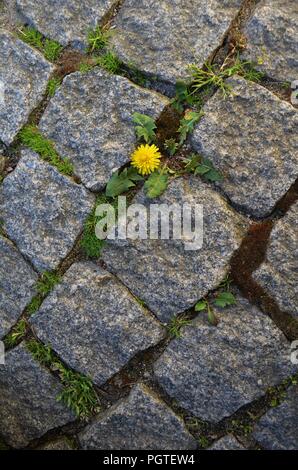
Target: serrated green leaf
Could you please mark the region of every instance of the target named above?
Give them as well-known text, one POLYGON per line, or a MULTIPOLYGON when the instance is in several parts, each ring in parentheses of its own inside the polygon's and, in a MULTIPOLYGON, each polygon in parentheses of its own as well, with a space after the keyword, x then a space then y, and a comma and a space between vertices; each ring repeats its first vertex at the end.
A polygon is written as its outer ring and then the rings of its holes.
POLYGON ((165 173, 161 173, 157 171, 155 171, 155 172, 151 174, 147 181, 145 182, 144 187, 146 194, 149 198, 154 198, 159 196, 167 189, 168 183, 168 175, 165 173))
POLYGON ((136 168, 132 167, 129 167, 127 170, 127 177, 133 181, 135 182, 142 181, 144 178, 137 172, 136 168))
POLYGON ((203 115, 203 113, 202 112, 198 113, 194 111, 188 111, 181 120, 180 122, 180 126, 178 130, 178 132, 180 135, 180 140, 179 144, 182 145, 185 141, 189 133, 193 132, 195 124, 200 120, 203 115))
POLYGON ((117 171, 113 174, 108 183, 106 189, 106 196, 110 197, 114 197, 119 195, 126 191, 130 188, 135 186, 135 184, 132 180, 134 179, 131 175, 129 176, 127 168, 120 173, 117 171))
POLYGON ((207 307, 207 302, 208 301, 202 300, 198 302, 197 303, 195 306, 195 311, 202 311, 206 309, 207 307))
POLYGON ((222 176, 219 171, 216 170, 213 165, 211 161, 207 159, 202 159, 201 163, 195 168, 194 174, 203 176, 206 180, 214 182, 214 181, 218 181, 222 180, 222 176))
POLYGON ((189 157, 191 158, 184 159, 185 164, 186 162, 185 169, 186 171, 191 172, 195 171, 196 167, 201 163, 201 158, 200 156, 196 154, 193 154, 189 157))
POLYGON ((223 308, 227 306, 232 305, 236 303, 236 300, 233 294, 229 292, 221 292, 216 298, 214 302, 215 305, 223 308))
POLYGON ((138 139, 144 139, 146 143, 148 143, 149 144, 155 140, 155 133, 156 125, 154 119, 153 119, 149 116, 142 114, 138 113, 134 113, 132 117, 133 122, 138 125, 135 128, 135 129, 138 139))

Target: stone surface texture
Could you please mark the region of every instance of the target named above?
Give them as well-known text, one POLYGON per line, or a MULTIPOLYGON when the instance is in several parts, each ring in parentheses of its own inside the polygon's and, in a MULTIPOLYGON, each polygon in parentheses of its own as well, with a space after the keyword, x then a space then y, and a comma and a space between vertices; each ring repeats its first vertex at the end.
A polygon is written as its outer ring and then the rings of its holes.
POLYGON ((247 41, 247 46, 243 54, 243 58, 256 63, 256 67, 267 75, 277 80, 290 82, 297 79, 298 60, 297 56, 298 42, 298 32, 297 28, 298 16, 298 3, 294 0, 262 0, 257 6, 252 17, 244 29, 244 34, 247 41))
POLYGON ((57 395, 62 391, 62 387, 57 379, 52 376, 49 372, 37 363, 23 345, 21 345, 6 354, 6 361, 5 365, 0 365, 0 433, 10 445, 17 448, 26 446, 32 440, 40 437, 50 430, 63 425, 74 420, 74 416, 64 405, 57 401, 57 395))
POLYGON ((11 34, 0 29, 0 46, 1 50, 0 63, 0 91, 4 93, 0 95, 0 139, 7 145, 11 144, 19 130, 26 122, 30 113, 38 104, 41 100, 46 90, 48 80, 53 70, 52 65, 44 59, 40 53, 18 39, 11 34))
POLYGON ((155 374, 159 383, 171 397, 175 398, 180 405, 200 418, 212 422, 217 422, 229 416, 243 406, 265 394, 266 389, 280 382, 296 371, 298 367, 291 364, 289 357, 290 345, 269 317, 259 311, 241 297, 237 297, 237 304, 220 311, 215 308, 215 314, 220 319, 217 327, 210 325, 204 313, 200 313, 190 326, 183 329, 182 337, 172 341, 161 357, 155 364, 155 374))
POLYGON ((159 342, 164 335, 162 327, 132 296, 111 274, 91 263, 79 263, 73 265, 65 275, 61 284, 57 286, 42 305, 39 311, 32 318, 31 323, 37 336, 45 343, 49 343, 62 359, 73 368, 91 377, 96 384, 101 385, 124 366, 135 354, 159 342))
POLYGON ((53 140, 59 153, 68 156, 74 164, 76 174, 81 178, 84 185, 91 190, 98 190, 104 187, 114 171, 127 163, 136 144, 136 139, 134 125, 132 118, 133 113, 137 112, 148 115, 155 119, 169 102, 165 97, 154 92, 140 88, 125 78, 109 74, 95 67, 91 72, 84 74, 77 72, 65 78, 62 86, 51 101, 41 120, 40 129, 46 136, 53 140))
POLYGON ((88 31, 94 29, 109 11, 113 5, 117 3, 116 0, 62 0, 52 0, 45 3, 43 0, 16 0, 16 10, 23 22, 31 25, 41 32, 44 36, 57 41, 64 46, 68 45, 83 50, 88 46, 87 37, 88 31))
POLYGON ((21 159, 16 168, 3 182, 0 188, 0 216, 4 221, 4 227, 8 235, 17 245, 22 254, 31 261, 35 268, 39 271, 51 270, 57 268, 58 264, 70 251, 76 239, 82 230, 84 221, 92 209, 94 200, 93 196, 87 193, 84 187, 75 183, 71 179, 60 174, 57 169, 42 160, 33 151, 23 150, 21 159))
POLYGON ((191 138, 191 142, 194 149, 203 156, 209 158, 217 169, 221 170, 224 176, 223 182, 217 183, 235 206, 256 218, 261 218, 269 215, 278 201, 296 180, 298 172, 298 137, 295 130, 298 125, 298 113, 291 104, 282 101, 274 94, 257 84, 247 81, 243 78, 239 77, 227 80, 233 88, 233 92, 227 99, 223 99, 220 90, 210 99, 203 110, 205 114, 197 126, 191 138))
POLYGON ((70 450, 74 450, 66 438, 63 438, 58 440, 50 442, 39 447, 38 448, 37 450, 52 450, 57 451, 70 450))
POLYGON ((3 338, 17 321, 23 310, 35 293, 34 286, 38 276, 31 266, 27 263, 19 252, 11 242, 4 237, 0 236, 0 320, 0 339, 3 338))
POLYGON ((279 406, 268 411, 261 419, 257 425, 253 433, 253 437, 261 444, 263 448, 270 450, 298 450, 298 385, 294 386, 291 386, 288 391, 286 399, 279 406))
POLYGON ((128 397, 117 403, 79 434, 79 441, 84 449, 125 450, 189 450, 197 448, 196 440, 187 432, 181 419, 146 386, 139 384, 132 389, 128 397))
POLYGON ((227 451, 236 450, 245 450, 245 448, 235 437, 231 435, 228 435, 223 437, 214 443, 208 450, 229 450, 227 451))
MULTIPOLYGON (((203 205, 204 231, 203 248, 196 250, 186 250, 184 240, 131 240, 109 240, 103 251, 103 258, 109 270, 117 275, 126 286, 136 295, 144 301, 162 322, 169 321, 172 315, 181 312, 194 305, 198 299, 202 298, 212 289, 218 286, 229 270, 229 262, 233 253, 239 246, 245 234, 247 225, 246 220, 229 208, 224 199, 198 178, 194 177, 187 179, 180 178, 171 182, 166 192, 159 198, 154 200, 154 203, 163 204, 185 203, 203 205)), ((153 201, 146 198, 142 192, 132 202, 143 204, 147 207, 153 201)))
POLYGON ((298 249, 297 245, 298 231, 297 227, 298 213, 298 203, 296 202, 290 209, 285 216, 278 220, 275 224, 270 235, 269 242, 267 246, 266 259, 252 276, 277 303, 280 309, 288 312, 298 319, 298 265, 297 261, 298 257, 298 249))
POLYGON ((240 8, 242 0, 160 0, 157 4, 156 0, 126 0, 123 4, 113 23, 115 29, 111 41, 119 57, 126 63, 135 66, 140 70, 155 77, 159 80, 174 84, 178 79, 185 78, 188 74, 187 66, 192 63, 202 66, 217 47, 221 45, 225 34, 240 8))

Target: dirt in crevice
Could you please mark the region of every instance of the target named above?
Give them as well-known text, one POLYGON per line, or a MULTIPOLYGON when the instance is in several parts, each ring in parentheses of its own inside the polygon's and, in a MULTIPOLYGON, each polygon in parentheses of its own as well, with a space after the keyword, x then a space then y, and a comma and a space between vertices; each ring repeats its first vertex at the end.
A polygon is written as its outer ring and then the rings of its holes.
POLYGON ((262 311, 270 316, 275 323, 283 332, 287 338, 291 341, 298 338, 298 323, 288 312, 284 312, 280 310, 276 302, 252 277, 253 273, 262 263, 265 260, 267 247, 270 236, 274 223, 271 219, 266 221, 252 224, 239 249, 234 254, 231 261, 231 276, 243 295, 252 303, 260 307, 262 311))
POLYGON ((173 139, 177 140, 178 133, 178 129, 180 125, 180 121, 183 115, 177 111, 170 105, 169 105, 164 108, 159 116, 156 121, 157 130, 156 134, 157 140, 157 144, 160 149, 163 149, 165 141, 169 139, 173 139))

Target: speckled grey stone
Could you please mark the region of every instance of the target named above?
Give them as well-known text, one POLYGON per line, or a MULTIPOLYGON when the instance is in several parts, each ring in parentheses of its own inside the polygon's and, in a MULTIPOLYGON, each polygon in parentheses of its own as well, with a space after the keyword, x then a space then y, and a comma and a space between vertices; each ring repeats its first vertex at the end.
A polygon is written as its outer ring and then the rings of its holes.
POLYGON ((16 168, 10 175, 6 177, 0 189, 0 216, 4 221, 4 227, 8 235, 18 246, 23 255, 29 259, 38 271, 51 270, 56 268, 61 260, 68 254, 82 229, 84 221, 92 209, 94 200, 93 195, 88 193, 82 185, 75 184, 71 179, 60 174, 57 169, 42 160, 33 151, 23 150, 21 159, 16 168))
POLYGON ((6 361, 5 365, 0 365, 0 431, 7 443, 16 448, 26 446, 30 440, 40 437, 48 431, 63 425, 75 419, 74 415, 60 402, 57 401, 57 396, 62 390, 62 386, 57 379, 52 376, 48 371, 37 363, 22 344, 6 354, 6 361))
POLYGON ((31 111, 37 106, 46 90, 48 80, 53 70, 52 65, 44 59, 42 55, 15 37, 11 34, 0 29, 0 47, 1 51, 0 62, 0 92, 4 91, 4 96, 0 100, 0 139, 9 146, 20 129, 26 122, 31 111))
POLYGON ((271 450, 298 450, 298 386, 292 386, 288 391, 286 399, 277 407, 270 410, 264 415, 256 426, 252 436, 266 449, 271 450))
POLYGON ((157 5, 156 0, 126 0, 120 9, 113 23, 115 28, 111 41, 119 57, 126 63, 131 63, 143 72, 156 76, 159 80, 173 84, 178 79, 184 78, 188 75, 187 66, 192 63, 202 66, 216 48, 221 45, 224 36, 241 5, 241 0, 160 0, 157 5))
POLYGON ((233 95, 223 100, 220 90, 210 99, 204 108, 205 114, 197 126, 191 138, 192 147, 199 153, 212 160, 215 167, 222 171, 224 175, 223 181, 218 184, 237 207, 257 218, 264 217, 270 213, 278 201, 285 193, 297 177, 298 169, 297 159, 298 145, 298 138, 296 130, 298 123, 298 112, 288 103, 281 100, 275 95, 259 85, 239 77, 228 80, 233 89, 233 95))
POLYGON ((37 275, 31 267, 24 259, 11 242, 0 235, 0 338, 6 335, 15 323, 25 307, 35 293, 33 286, 37 280, 37 275))
POLYGON ((24 22, 30 24, 38 30, 45 36, 58 42, 65 46, 70 45, 75 48, 84 49, 87 45, 87 34, 90 29, 94 29, 97 25, 109 11, 112 6, 118 2, 115 0, 62 0, 51 0, 46 2, 43 0, 16 0, 16 4, 17 10, 24 22))
POLYGON ((74 450, 66 438, 64 438, 50 442, 47 443, 37 448, 37 450, 52 450, 56 451, 67 450, 74 450))
POLYGON ((110 178, 113 172, 128 161, 136 143, 134 124, 132 120, 133 113, 137 112, 149 115, 154 118, 158 117, 164 107, 168 104, 168 100, 157 93, 140 88, 123 77, 112 75, 99 69, 95 69, 88 73, 84 74, 77 72, 65 78, 62 86, 51 101, 40 122, 40 128, 45 135, 54 141, 57 149, 61 155, 66 155, 73 161, 76 173, 81 177, 82 181, 89 189, 96 190, 102 189, 110 178))
POLYGON ((117 403, 90 425, 85 428, 79 435, 79 441, 84 449, 111 450, 186 450, 195 449, 197 446, 196 442, 187 431, 181 419, 146 386, 142 384, 138 384, 132 390, 129 396, 117 403))
POLYGON ((208 450, 245 450, 245 447, 241 445, 237 439, 233 436, 232 435, 228 435, 223 437, 214 443, 208 450))
POLYGON ((155 364, 155 374, 159 383, 171 397, 175 398, 181 406, 200 418, 212 422, 217 422, 231 415, 241 407, 262 396, 268 387, 279 383, 298 369, 290 360, 290 345, 271 319, 238 295, 236 305, 220 310, 215 307, 215 314, 220 320, 217 327, 208 324, 206 313, 200 313, 190 326, 183 329, 182 337, 171 342, 161 357, 155 364))
MULTIPOLYGON (((154 200, 154 204, 178 204, 187 203, 193 206, 197 204, 203 204, 204 226, 204 237, 202 249, 186 251, 184 240, 131 240, 109 240, 102 253, 103 258, 109 270, 117 275, 126 286, 136 295, 143 300, 162 322, 168 321, 172 315, 181 312, 194 305, 198 299, 206 295, 210 290, 215 288, 229 271, 229 262, 233 253, 239 246, 245 234, 247 225, 246 220, 232 210, 224 199, 207 185, 198 177, 178 178, 171 182, 166 192, 159 198, 154 200)), ((133 202, 143 204, 147 207, 153 202, 144 197, 143 193, 139 193, 133 202)))
POLYGON ((297 55, 298 45, 298 32, 297 28, 298 18, 298 3, 294 0, 262 0, 257 6, 253 15, 244 30, 244 34, 247 40, 247 47, 242 54, 244 59, 252 61, 256 64, 256 68, 277 80, 290 82, 297 79, 298 61, 297 55))
POLYGON ((254 278, 277 303, 281 309, 291 314, 298 319, 298 265, 297 261, 298 257, 297 237, 298 233, 297 227, 298 213, 298 203, 296 202, 289 210, 285 216, 275 223, 270 236, 267 248, 265 260, 253 275, 254 278))
POLYGON ((126 288, 109 273, 91 263, 75 263, 66 273, 61 284, 47 297, 37 314, 32 317, 31 323, 37 336, 45 343, 49 343, 62 359, 73 368, 91 377, 96 384, 101 385, 124 366, 135 354, 159 342, 164 335, 163 328, 133 297, 126 288))

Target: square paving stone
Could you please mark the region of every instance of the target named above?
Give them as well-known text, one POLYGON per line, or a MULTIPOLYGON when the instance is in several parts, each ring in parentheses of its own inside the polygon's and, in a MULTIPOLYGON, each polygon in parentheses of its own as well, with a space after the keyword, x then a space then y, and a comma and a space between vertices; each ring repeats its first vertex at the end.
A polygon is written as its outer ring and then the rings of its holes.
POLYGON ((298 61, 297 55, 298 45, 298 3, 294 0, 262 0, 256 7, 253 15, 245 27, 244 32, 247 42, 247 46, 242 55, 245 60, 249 60, 256 63, 256 68, 273 78, 277 80, 290 82, 297 79, 298 61))
POLYGON ((76 174, 81 178, 83 183, 88 189, 95 190, 103 189, 113 172, 128 162, 136 144, 135 126, 132 120, 133 113, 137 112, 148 115, 156 119, 169 101, 158 93, 143 89, 133 84, 125 78, 111 74, 96 68, 85 74, 77 72, 70 75, 64 79, 63 84, 50 102, 40 122, 40 129, 49 138, 53 140, 58 151, 62 155, 67 155, 74 164, 76 174))
MULTIPOLYGON (((159 198, 154 200, 154 204, 166 204, 169 209, 172 204, 176 204, 181 208, 183 204, 188 204, 193 207, 197 204, 203 205, 203 243, 202 248, 186 250, 185 239, 175 239, 163 240, 159 239, 135 240, 128 238, 124 240, 109 240, 102 252, 102 256, 109 270, 118 276, 126 286, 137 296, 142 299, 161 321, 165 322, 169 321, 172 315, 182 312, 191 307, 211 290, 216 288, 229 271, 229 263, 234 251, 239 247, 249 225, 246 220, 230 208, 225 200, 198 177, 176 179, 170 183, 165 193, 159 198)), ((141 191, 132 202, 143 205, 148 209, 153 200, 145 197, 141 191)))
POLYGON ((88 45, 87 40, 88 31, 94 29, 97 25, 117 2, 117 0, 49 0, 45 2, 44 0, 16 0, 17 11, 25 23, 29 23, 44 35, 49 38, 57 41, 64 46, 69 45, 83 50, 88 45))
POLYGON ((183 329, 181 338, 173 340, 160 358, 155 364, 155 374, 159 383, 172 398, 176 399, 181 406, 201 419, 213 422, 218 422, 231 415, 243 406, 264 395, 268 388, 280 383, 298 369, 290 360, 290 345, 269 317, 264 314, 238 295, 236 305, 220 310, 215 308, 215 314, 220 319, 217 327, 213 326, 208 323, 206 314, 200 313, 191 325, 183 329))
POLYGON ((297 177, 298 171, 298 136, 296 130, 298 126, 298 112, 292 105, 279 99, 276 95, 259 85, 239 77, 227 80, 232 88, 232 93, 227 99, 223 99, 220 90, 215 94, 204 107, 204 115, 198 124, 191 138, 191 142, 195 151, 208 158, 212 161, 215 167, 223 172, 224 178, 218 185, 230 199, 234 205, 256 218, 261 218, 269 215, 280 198, 285 194, 297 177))
POLYGON ((0 365, 0 433, 10 445, 17 448, 26 446, 32 440, 40 437, 52 429, 56 428, 74 420, 75 416, 62 403, 57 401, 57 397, 61 392, 63 388, 59 381, 55 378, 42 366, 37 363, 22 344, 6 354, 5 358, 6 362, 5 365, 0 365))
POLYGON ((8 235, 17 245, 24 256, 29 259, 38 271, 51 270, 57 268, 61 260, 68 254, 77 238, 82 230, 84 221, 92 209, 94 200, 93 195, 87 192, 83 186, 75 183, 69 178, 59 173, 57 169, 42 160, 32 151, 24 150, 16 168, 3 182, 0 189, 0 216, 4 222, 4 227, 8 235))
POLYGON ((24 259, 20 253, 15 247, 12 242, 0 235, 0 338, 3 338, 17 321, 22 312, 31 299, 35 295, 34 285, 37 280, 38 275, 24 259))
POLYGON ((189 64, 194 63, 201 66, 220 45, 232 21, 236 16, 241 6, 242 0, 211 0, 207 1, 197 0, 145 0, 125 0, 113 22, 114 28, 111 41, 119 57, 128 64, 132 64, 142 71, 156 77, 160 80, 173 84, 179 79, 186 77, 188 73, 187 68, 189 64))
POLYGON ((208 450, 245 450, 245 448, 235 437, 231 435, 228 435, 223 437, 214 443, 208 450))
POLYGON ((146 386, 142 384, 138 384, 132 390, 129 396, 117 403, 83 430, 79 435, 79 441, 84 449, 109 450, 185 450, 195 449, 197 446, 195 439, 189 434, 180 418, 146 386))
POLYGON ((298 249, 297 245, 298 233, 297 225, 298 215, 298 203, 296 202, 289 210, 285 216, 275 223, 269 238, 265 260, 258 269, 254 272, 253 277, 277 303, 280 309, 289 313, 298 319, 298 249))
POLYGON ((278 406, 269 410, 261 419, 256 426, 252 435, 265 449, 272 450, 298 450, 298 385, 294 386, 291 386, 284 401, 278 406))
POLYGON ((140 305, 124 286, 109 273, 91 263, 75 263, 66 273, 61 284, 57 286, 44 302, 37 314, 32 317, 31 323, 37 336, 45 343, 49 343, 62 359, 73 368, 91 377, 96 384, 101 385, 122 368, 135 354, 152 346, 160 341, 164 335, 164 331, 159 322, 140 305))
POLYGON ((27 121, 30 113, 38 104, 41 100, 46 90, 48 80, 53 71, 53 67, 40 53, 18 39, 11 34, 0 29, 0 48, 1 50, 0 63, 0 138, 7 146, 11 143, 20 129, 27 121))

